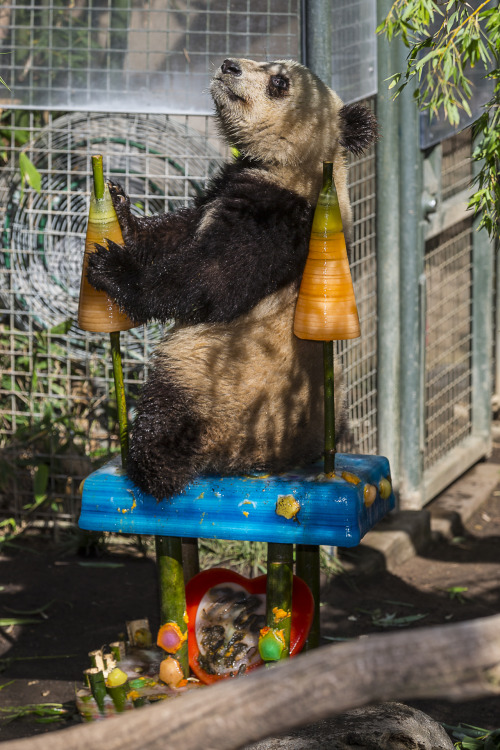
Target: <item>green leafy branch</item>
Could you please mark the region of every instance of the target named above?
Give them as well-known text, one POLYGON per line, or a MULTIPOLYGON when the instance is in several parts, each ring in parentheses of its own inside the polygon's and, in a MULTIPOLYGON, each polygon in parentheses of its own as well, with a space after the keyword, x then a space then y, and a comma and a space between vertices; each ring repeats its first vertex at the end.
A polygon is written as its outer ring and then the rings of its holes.
POLYGON ((480 227, 485 227, 491 236, 500 237, 500 187, 498 183, 500 144, 500 9, 488 7, 492 2, 485 0, 474 7, 464 0, 396 0, 384 22, 377 29, 378 33, 384 33, 389 41, 399 36, 409 51, 406 70, 391 76, 389 85, 397 97, 410 81, 415 82, 414 97, 422 110, 429 112, 432 118, 442 114, 455 128, 459 125, 462 111, 471 116, 470 101, 472 94, 472 84, 468 77, 470 69, 479 64, 484 70, 484 76, 493 82, 493 94, 484 107, 484 112, 475 123, 473 132, 478 144, 472 156, 479 166, 474 182, 475 191, 468 206, 481 215, 480 227))

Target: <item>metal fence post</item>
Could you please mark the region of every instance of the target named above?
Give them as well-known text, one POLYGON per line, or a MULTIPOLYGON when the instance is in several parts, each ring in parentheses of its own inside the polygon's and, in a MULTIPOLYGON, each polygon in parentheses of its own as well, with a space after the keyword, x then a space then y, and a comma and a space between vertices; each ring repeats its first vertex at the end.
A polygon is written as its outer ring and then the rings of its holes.
MULTIPOLYGON (((401 503, 404 508, 421 508, 422 502, 423 450, 423 420, 422 407, 424 396, 422 392, 422 371, 424 366, 425 344, 422 316, 425 291, 425 280, 423 273, 424 240, 422 202, 423 177, 422 158, 419 146, 419 112, 412 96, 413 87, 410 83, 399 97, 400 119, 399 157, 400 163, 400 245, 401 249, 400 268, 401 291, 400 310, 401 401, 400 412, 401 435, 400 448, 400 491, 401 503)), ((400 46, 400 70, 406 67, 405 49, 400 46)))
MULTIPOLYGON (((478 231, 479 217, 473 222, 472 255, 472 297, 473 301, 472 336, 472 435, 485 441, 487 453, 491 448, 491 440, 493 376, 492 367, 493 339, 492 325, 493 319, 493 292, 494 260, 493 245, 485 229, 478 231)), ((473 176, 477 174, 479 167, 478 163, 473 161, 473 176)))
MULTIPOLYGON (((398 487, 400 427, 399 422, 400 400, 400 295, 399 214, 399 108, 388 88, 388 78, 398 70, 397 54, 399 43, 395 41, 389 42, 384 35, 379 35, 377 42, 378 70, 378 91, 376 113, 379 125, 380 139, 377 145, 376 163, 377 187, 377 291, 378 327, 377 390, 378 394, 377 413, 378 452, 389 459, 394 486, 398 487)), ((379 23, 387 16, 392 4, 391 0, 377 0, 377 18, 379 23)))
POLYGON ((332 86, 332 9, 331 0, 305 0, 303 10, 304 15, 303 20, 305 27, 305 65, 309 68, 329 86, 332 86))

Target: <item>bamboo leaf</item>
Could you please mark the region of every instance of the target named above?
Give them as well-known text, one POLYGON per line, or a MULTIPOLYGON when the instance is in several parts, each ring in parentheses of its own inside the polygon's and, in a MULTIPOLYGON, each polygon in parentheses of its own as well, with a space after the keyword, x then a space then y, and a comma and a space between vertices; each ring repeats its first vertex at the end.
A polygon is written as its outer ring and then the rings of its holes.
POLYGON ((35 501, 35 507, 37 507, 47 499, 47 491, 49 476, 49 468, 47 464, 41 463, 36 468, 33 480, 33 489, 35 501))
POLYGON ((40 607, 32 610, 18 610, 5 606, 4 605, 4 609, 14 614, 21 615, 31 615, 40 614, 44 612, 53 604, 55 600, 51 600, 51 601, 40 607))
POLYGON ((41 174, 28 157, 25 152, 21 152, 19 156, 19 166, 21 174, 21 178, 22 188, 21 193, 23 193, 26 182, 39 193, 41 192, 41 174))

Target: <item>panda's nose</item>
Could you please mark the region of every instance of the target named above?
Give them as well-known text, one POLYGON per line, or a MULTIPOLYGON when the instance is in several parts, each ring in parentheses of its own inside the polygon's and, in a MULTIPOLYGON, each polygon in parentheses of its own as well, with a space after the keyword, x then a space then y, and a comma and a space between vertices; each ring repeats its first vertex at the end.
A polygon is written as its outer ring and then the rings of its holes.
POLYGON ((243 73, 240 67, 235 61, 230 59, 225 59, 222 65, 221 69, 224 74, 228 73, 234 76, 239 76, 243 73))

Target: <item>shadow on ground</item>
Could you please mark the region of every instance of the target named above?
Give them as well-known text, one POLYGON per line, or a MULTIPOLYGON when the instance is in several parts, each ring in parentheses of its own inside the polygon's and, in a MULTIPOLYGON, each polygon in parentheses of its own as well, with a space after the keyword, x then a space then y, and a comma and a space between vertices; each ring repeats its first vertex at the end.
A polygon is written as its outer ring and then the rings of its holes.
MULTIPOLYGON (((82 682, 82 671, 89 666, 87 653, 117 638, 124 630, 126 620, 148 617, 153 630, 158 626, 156 569, 152 559, 142 556, 134 545, 113 545, 100 557, 91 557, 71 551, 64 553, 42 537, 19 540, 18 546, 4 547, 0 557, 0 580, 2 588, 1 618, 26 616, 35 619, 35 623, 0 628, 0 707, 46 702, 72 702, 75 690, 82 682)), ((407 627, 418 627, 483 617, 500 612, 500 504, 498 496, 494 494, 453 541, 436 540, 421 554, 402 565, 395 575, 384 570, 383 557, 373 558, 373 568, 357 574, 355 564, 351 572, 338 575, 323 584, 321 618, 324 643, 407 627)), ((500 725, 498 698, 464 703, 441 701, 419 701, 414 704, 439 721, 455 724, 465 722, 491 729, 500 725)), ((6 723, 0 720, 0 741, 61 728, 79 720, 75 718, 55 724, 40 724, 29 718, 6 723)))

